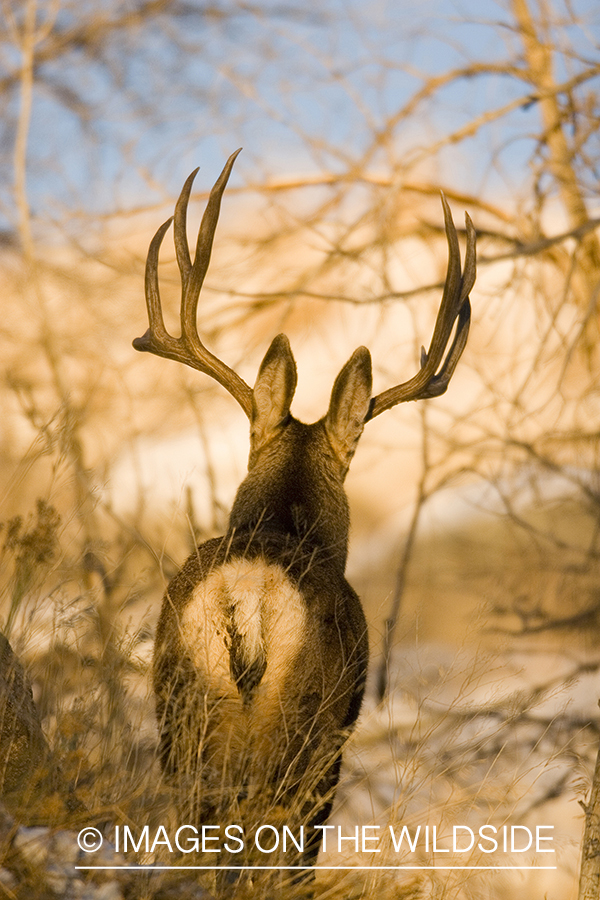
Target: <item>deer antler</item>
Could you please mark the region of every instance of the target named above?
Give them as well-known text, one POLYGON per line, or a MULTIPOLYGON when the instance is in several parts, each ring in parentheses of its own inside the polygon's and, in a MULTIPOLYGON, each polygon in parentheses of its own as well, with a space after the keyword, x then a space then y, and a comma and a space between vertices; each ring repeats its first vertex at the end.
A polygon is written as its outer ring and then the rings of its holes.
POLYGON ((192 186, 198 168, 187 179, 177 202, 174 216, 161 225, 151 242, 146 262, 145 291, 149 322, 149 327, 143 336, 134 340, 133 345, 136 350, 148 352, 186 364, 209 375, 221 384, 238 402, 250 419, 252 410, 252 390, 241 377, 207 349, 199 338, 196 318, 199 295, 208 267, 223 194, 235 160, 240 150, 231 155, 211 191, 199 230, 194 261, 190 257, 186 228, 187 209, 192 186), (182 287, 181 313, 181 336, 177 339, 167 332, 164 323, 159 292, 158 275, 158 262, 160 246, 172 220, 174 224, 174 240, 182 287))
POLYGON ((466 228, 467 242, 464 271, 461 275, 461 261, 457 235, 448 203, 442 193, 442 201, 449 252, 448 269, 441 303, 428 352, 421 348, 421 369, 414 377, 381 393, 372 399, 367 419, 371 419, 382 412, 404 401, 424 399, 442 395, 445 391, 466 344, 469 330, 471 309, 469 295, 476 278, 476 234, 471 218, 466 214, 466 228), (456 321, 456 332, 449 350, 443 357, 456 321))

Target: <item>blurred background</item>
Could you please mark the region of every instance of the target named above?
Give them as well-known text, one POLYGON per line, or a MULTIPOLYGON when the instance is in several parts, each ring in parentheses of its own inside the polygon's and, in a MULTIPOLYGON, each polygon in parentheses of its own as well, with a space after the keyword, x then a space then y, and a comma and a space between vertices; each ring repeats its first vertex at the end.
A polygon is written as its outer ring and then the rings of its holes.
MULTIPOLYGON (((311 422, 324 414, 335 375, 358 344, 373 353, 375 392, 412 377, 432 332, 448 261, 439 191, 450 201, 464 253, 464 210, 478 231, 478 270, 469 343, 445 397, 395 408, 367 426, 347 481, 353 522, 348 578, 362 597, 371 629, 373 685, 348 757, 337 817, 346 822, 554 824, 557 873, 410 873, 381 874, 377 889, 424 891, 435 897, 575 897, 583 816, 600 730, 600 474, 600 199, 600 11, 596 0, 449 0, 297 3, 173 0, 2 0, 0 24, 0 256, 3 310, 0 327, 0 627, 27 666, 47 737, 73 770, 88 806, 145 817, 152 800, 148 774, 155 738, 147 676, 154 628, 164 587, 196 543, 223 531, 248 453, 247 421, 233 400, 209 378, 170 361, 135 353, 130 342, 147 328, 142 284, 148 241, 168 216, 187 174, 199 165, 188 221, 192 243, 208 193, 229 154, 242 146, 224 201, 213 256, 198 310, 202 340, 251 384, 270 339, 281 330, 289 335, 300 371, 294 414, 311 422)), ((170 233, 161 250, 161 291, 168 327, 177 330, 179 283, 170 233)), ((346 897, 368 889, 349 874, 346 897)))

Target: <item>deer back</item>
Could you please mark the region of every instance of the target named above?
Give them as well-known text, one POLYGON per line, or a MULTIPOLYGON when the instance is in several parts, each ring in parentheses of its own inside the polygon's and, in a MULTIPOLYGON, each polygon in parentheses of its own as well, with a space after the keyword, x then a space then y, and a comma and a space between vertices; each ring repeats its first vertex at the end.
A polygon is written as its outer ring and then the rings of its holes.
POLYGON ((249 472, 236 494, 227 535, 202 544, 171 583, 165 597, 157 631, 154 678, 162 727, 162 760, 167 772, 188 772, 193 783, 189 755, 202 748, 204 782, 213 760, 222 774, 224 754, 229 754, 227 783, 261 786, 271 782, 291 786, 310 761, 330 765, 358 714, 363 693, 368 655, 367 628, 359 599, 344 577, 349 517, 343 482, 368 410, 371 386, 370 356, 363 347, 352 356, 337 378, 326 417, 310 425, 299 422, 289 411, 296 380, 295 365, 286 337, 275 338, 261 366, 253 394, 249 472))

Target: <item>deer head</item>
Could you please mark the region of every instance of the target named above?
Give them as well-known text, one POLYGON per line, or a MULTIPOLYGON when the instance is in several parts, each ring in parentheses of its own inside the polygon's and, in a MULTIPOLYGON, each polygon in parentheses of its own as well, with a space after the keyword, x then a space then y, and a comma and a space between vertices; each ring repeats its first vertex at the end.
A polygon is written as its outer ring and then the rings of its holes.
POLYGON ((445 392, 465 346, 470 326, 470 292, 475 280, 475 233, 470 217, 466 216, 467 247, 464 268, 462 272, 458 240, 448 203, 441 195, 450 257, 442 298, 428 352, 422 348, 420 370, 410 379, 371 397, 371 358, 367 347, 357 348, 339 374, 334 385, 327 415, 309 426, 292 417, 290 409, 297 381, 296 365, 286 335, 275 336, 260 367, 254 389, 203 345, 197 330, 198 299, 208 267, 222 196, 239 150, 232 154, 212 189, 199 231, 193 263, 190 255, 186 229, 187 206, 197 169, 188 177, 177 202, 174 217, 160 226, 150 245, 146 267, 145 288, 150 328, 132 343, 135 348, 184 363, 214 378, 235 398, 250 420, 250 449, 248 475, 240 487, 231 514, 231 527, 255 527, 258 522, 313 537, 316 542, 338 550, 342 564, 346 559, 348 514, 346 498, 341 487, 366 422, 402 402, 437 397, 445 392), (172 220, 174 224, 174 240, 182 287, 180 337, 174 337, 165 330, 158 285, 158 259, 160 246, 172 220), (323 493, 330 496, 330 503, 323 505, 323 493))

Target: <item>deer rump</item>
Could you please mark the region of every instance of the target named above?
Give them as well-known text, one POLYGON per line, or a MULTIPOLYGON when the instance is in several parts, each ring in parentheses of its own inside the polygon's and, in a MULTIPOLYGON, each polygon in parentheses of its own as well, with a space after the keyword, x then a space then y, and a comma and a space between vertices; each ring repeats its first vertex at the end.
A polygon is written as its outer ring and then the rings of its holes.
MULTIPOLYGON (((164 774, 179 794, 178 808, 193 816, 194 824, 229 824, 256 815, 256 825, 279 810, 280 824, 322 825, 329 815, 339 774, 342 744, 358 716, 364 691, 368 656, 367 627, 359 598, 334 565, 287 536, 236 534, 202 543, 169 585, 158 624, 154 663, 154 682, 160 733, 160 756, 164 774)), ((317 857, 313 847, 307 856, 317 857)))

